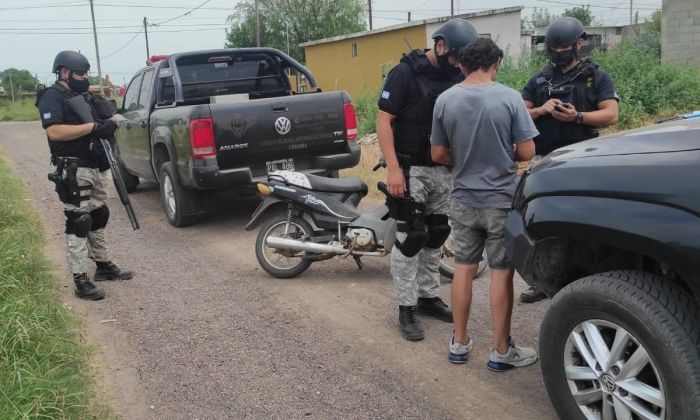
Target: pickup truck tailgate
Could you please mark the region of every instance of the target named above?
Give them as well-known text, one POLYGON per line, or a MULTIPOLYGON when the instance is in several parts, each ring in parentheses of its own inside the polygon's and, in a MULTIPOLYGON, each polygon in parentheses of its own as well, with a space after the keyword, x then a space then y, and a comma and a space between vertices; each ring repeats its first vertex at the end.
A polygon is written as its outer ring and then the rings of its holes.
POLYGON ((217 157, 219 168, 223 170, 246 166, 255 168, 255 172, 265 171, 267 162, 298 157, 306 157, 347 152, 348 148, 345 133, 344 104, 342 94, 338 92, 330 92, 252 100, 241 102, 210 104, 217 146, 217 157))

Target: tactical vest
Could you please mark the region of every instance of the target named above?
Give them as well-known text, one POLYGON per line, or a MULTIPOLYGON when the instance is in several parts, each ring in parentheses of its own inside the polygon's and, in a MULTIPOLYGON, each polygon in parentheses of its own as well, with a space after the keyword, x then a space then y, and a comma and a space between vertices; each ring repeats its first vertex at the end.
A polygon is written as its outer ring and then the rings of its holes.
MULTIPOLYGON (((598 109, 595 84, 595 72, 598 67, 595 63, 587 61, 574 70, 555 81, 555 69, 551 66, 542 71, 536 79, 537 88, 534 106, 539 107, 550 99, 555 98, 571 104, 580 112, 590 112, 598 109)), ((599 136, 596 127, 572 122, 562 122, 547 114, 535 120, 535 124, 540 134, 534 139, 536 146, 537 155, 545 155, 558 148, 599 136)))
MULTIPOLYGON (((394 142, 396 153, 406 156, 410 156, 410 164, 414 166, 434 166, 430 155, 430 136, 432 128, 432 119, 435 102, 440 94, 460 81, 458 75, 450 79, 438 79, 434 73, 416 71, 412 66, 416 90, 411 101, 394 120, 393 126, 394 142)), ((422 50, 416 50, 411 53, 418 57, 425 54, 422 50)), ((402 62, 409 61, 404 58, 402 62)))

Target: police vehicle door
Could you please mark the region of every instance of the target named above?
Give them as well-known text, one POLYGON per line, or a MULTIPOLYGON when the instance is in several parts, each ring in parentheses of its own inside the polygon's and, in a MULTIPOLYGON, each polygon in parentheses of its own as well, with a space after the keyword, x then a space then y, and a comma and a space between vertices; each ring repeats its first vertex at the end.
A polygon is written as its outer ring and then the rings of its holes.
POLYGON ((152 100, 154 69, 151 68, 144 71, 139 95, 137 108, 133 116, 131 129, 130 144, 135 158, 133 164, 133 172, 138 175, 145 178, 151 178, 152 168, 150 160, 151 151, 150 142, 149 117, 152 106, 152 100))
POLYGON ((138 134, 134 128, 139 117, 138 106, 139 94, 143 75, 140 73, 133 78, 129 84, 124 97, 120 114, 127 120, 120 123, 120 129, 116 131, 117 157, 131 173, 138 167, 137 158, 134 149, 134 136, 138 134))

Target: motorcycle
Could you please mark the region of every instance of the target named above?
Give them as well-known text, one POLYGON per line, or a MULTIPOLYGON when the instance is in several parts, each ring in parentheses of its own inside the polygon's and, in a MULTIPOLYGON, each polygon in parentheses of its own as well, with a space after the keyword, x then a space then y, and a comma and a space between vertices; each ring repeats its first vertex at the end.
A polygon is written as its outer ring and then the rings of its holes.
MULTIPOLYGON (((257 183, 257 189, 264 198, 255 211, 245 229, 250 230, 262 223, 256 239, 255 251, 258 262, 265 271, 276 278, 293 278, 303 273, 314 262, 326 260, 338 256, 342 258, 352 257, 360 270, 363 266, 361 257, 383 257, 390 253, 396 241, 397 222, 389 216, 389 208, 384 204, 369 212, 358 211, 359 202, 368 194, 368 186, 357 177, 343 178, 331 178, 289 171, 276 171, 269 174, 267 183, 257 183)), ((443 246, 439 266, 440 273, 450 281, 454 275, 453 263, 454 251, 452 247, 453 242, 450 236, 443 246)), ((384 182, 379 182, 377 188, 388 197, 389 193, 384 182)), ((487 260, 483 259, 479 265, 477 276, 485 270, 487 260)), ((373 170, 383 166, 381 161, 373 170)))

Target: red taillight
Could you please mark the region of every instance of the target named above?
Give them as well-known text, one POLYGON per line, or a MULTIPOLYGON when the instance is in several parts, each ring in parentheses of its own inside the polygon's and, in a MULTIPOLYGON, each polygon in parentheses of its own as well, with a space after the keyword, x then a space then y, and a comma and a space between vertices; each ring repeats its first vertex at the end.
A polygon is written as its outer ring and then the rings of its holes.
POLYGON ((192 119, 189 126, 192 157, 196 159, 202 159, 216 156, 216 151, 212 119, 210 118, 205 118, 201 119, 192 119))
POLYGON ((344 106, 345 121, 346 127, 346 134, 347 140, 353 140, 357 138, 357 121, 356 112, 354 107, 352 103, 345 103, 344 106))

